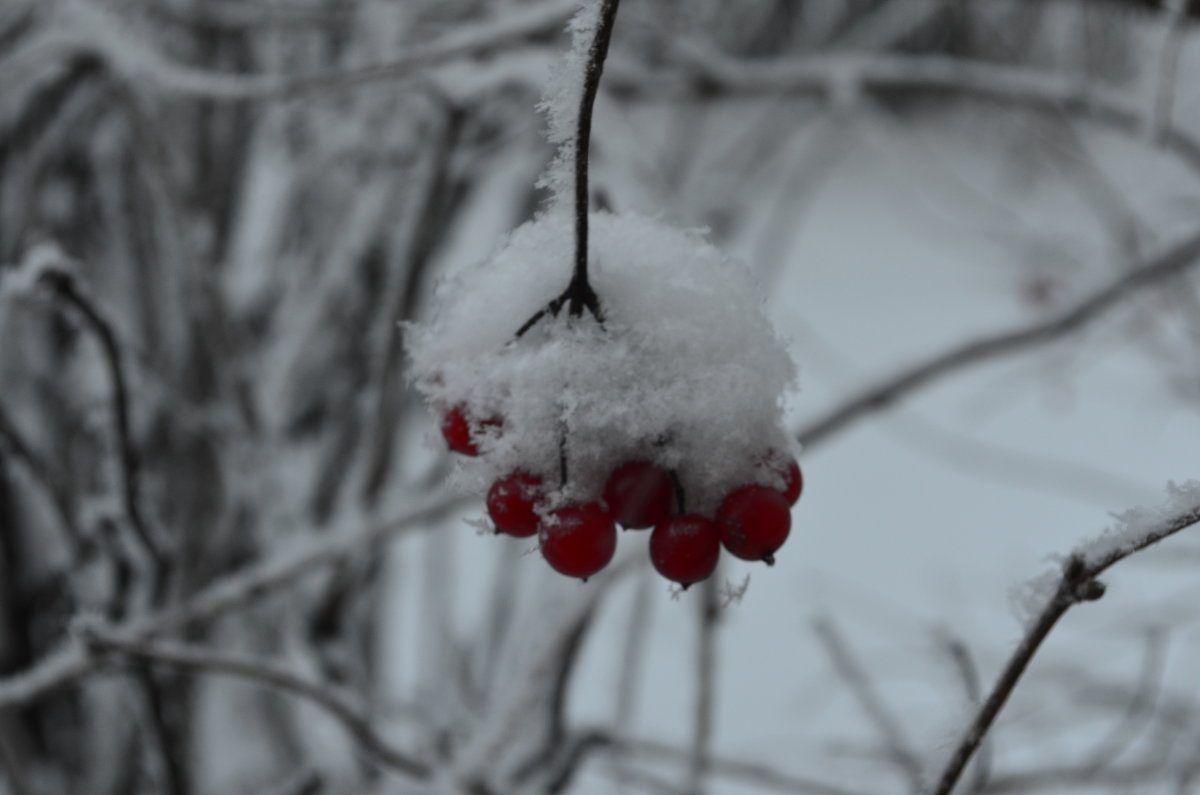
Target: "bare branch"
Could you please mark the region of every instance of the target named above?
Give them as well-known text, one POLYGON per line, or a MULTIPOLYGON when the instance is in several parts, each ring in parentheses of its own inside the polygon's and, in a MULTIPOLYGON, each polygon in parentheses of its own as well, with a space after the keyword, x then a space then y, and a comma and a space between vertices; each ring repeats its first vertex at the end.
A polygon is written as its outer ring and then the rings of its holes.
POLYGON ((153 562, 156 574, 159 578, 164 574, 167 563, 161 541, 146 520, 141 507, 141 485, 139 460, 132 437, 130 401, 120 348, 113 327, 88 294, 80 288, 74 276, 64 269, 52 269, 43 274, 42 279, 70 306, 80 314, 100 345, 111 382, 113 420, 118 457, 123 507, 127 520, 143 549, 153 562))
POLYGON ((186 644, 130 638, 106 629, 91 626, 83 634, 83 641, 90 650, 113 653, 151 662, 161 663, 201 673, 217 673, 243 678, 287 693, 312 703, 340 722, 350 735, 372 756, 389 768, 416 778, 426 778, 431 774, 428 765, 395 748, 374 730, 368 712, 346 694, 327 684, 310 680, 267 660, 212 651, 186 644))
MULTIPOLYGON (((979 671, 967 645, 960 638, 945 632, 942 638, 943 647, 953 663, 961 679, 968 699, 974 707, 978 708, 982 704, 983 692, 979 671)), ((970 792, 980 792, 985 789, 991 774, 992 759, 991 746, 985 739, 976 755, 975 764, 974 779, 970 788, 970 792)))
POLYGON ((962 738, 959 745, 940 776, 934 795, 950 795, 970 760, 1012 694, 1025 670, 1061 617, 1074 605, 1083 601, 1095 601, 1103 596, 1104 587, 1096 578, 1110 567, 1133 554, 1200 522, 1200 503, 1153 523, 1129 543, 1112 544, 1098 554, 1078 551, 1066 560, 1053 592, 1029 627, 1024 637, 1006 665, 998 681, 962 738))
POLYGON ((1008 331, 981 337, 923 361, 862 391, 821 418, 806 425, 796 436, 805 448, 819 444, 859 418, 878 411, 911 392, 959 370, 978 365, 1000 356, 1021 351, 1056 340, 1096 320, 1134 294, 1183 273, 1194 265, 1200 256, 1200 232, 1194 232, 1183 240, 1167 247, 1148 259, 1146 264, 1125 274, 1098 290, 1056 318, 1008 331))
POLYGON ((815 634, 823 643, 838 674, 846 683, 857 699, 862 709, 874 725, 894 765, 908 778, 913 792, 920 791, 922 784, 922 762, 911 749, 900 723, 881 699, 866 671, 853 654, 839 631, 830 619, 822 618, 813 621, 815 634))
MULTIPOLYGON (((341 534, 303 545, 300 549, 284 553, 211 584, 185 602, 115 626, 112 631, 125 639, 141 641, 174 631, 194 623, 208 621, 235 610, 241 609, 313 572, 334 564, 352 554, 371 548, 412 527, 431 522, 466 502, 467 498, 439 496, 388 523, 353 533, 341 534)), ((79 643, 71 641, 26 670, 0 680, 0 709, 26 704, 53 690, 75 681, 95 670, 98 661, 79 643)))

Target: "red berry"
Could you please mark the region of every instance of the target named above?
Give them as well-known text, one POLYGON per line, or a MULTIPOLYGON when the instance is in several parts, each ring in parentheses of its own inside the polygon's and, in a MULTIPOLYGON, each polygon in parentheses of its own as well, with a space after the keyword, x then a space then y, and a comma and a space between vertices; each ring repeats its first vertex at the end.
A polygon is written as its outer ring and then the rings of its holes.
POLYGON ((524 472, 515 472, 493 483, 488 493, 486 501, 488 512, 498 531, 517 537, 528 537, 537 533, 540 519, 534 508, 543 495, 541 490, 542 480, 537 476, 524 472))
POLYGON ((495 417, 479 422, 469 421, 462 406, 456 406, 444 415, 441 421, 441 432, 451 451, 473 457, 479 455, 479 450, 473 438, 484 427, 501 425, 501 420, 495 417))
POLYGON ((651 535, 649 546, 651 560, 655 568, 661 575, 686 587, 709 577, 717 567, 720 551, 720 531, 713 521, 698 515, 686 515, 668 519, 655 527, 651 535))
POLYGON ((625 462, 611 473, 604 490, 604 500, 616 521, 627 529, 643 529, 655 526, 671 517, 674 500, 673 479, 668 471, 650 462, 644 461, 625 462))
POLYGON ((617 539, 616 528, 612 516, 598 503, 569 506, 553 511, 541 525, 539 531, 539 538, 543 555, 552 568, 564 575, 586 579, 602 570, 612 559, 615 553, 617 539))
POLYGON ((780 493, 784 496, 790 506, 797 502, 802 492, 803 486, 803 479, 801 470, 797 461, 789 456, 785 461, 778 459, 773 460, 773 466, 785 479, 785 486, 780 493))
POLYGON ((739 488, 726 497, 717 510, 717 522, 725 548, 734 555, 745 560, 762 560, 771 565, 774 561, 774 553, 783 545, 790 531, 790 512, 788 503, 780 492, 764 486, 752 485, 739 488))

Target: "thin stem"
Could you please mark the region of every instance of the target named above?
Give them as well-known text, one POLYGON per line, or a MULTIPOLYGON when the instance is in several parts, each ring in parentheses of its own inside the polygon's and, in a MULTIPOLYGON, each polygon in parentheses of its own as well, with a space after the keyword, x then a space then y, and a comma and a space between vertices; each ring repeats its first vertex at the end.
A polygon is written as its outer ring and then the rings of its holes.
POLYGON ((1122 275, 1056 318, 970 341, 919 363, 866 389, 799 431, 796 438, 806 447, 817 445, 862 417, 878 412, 908 394, 951 373, 1009 354, 1052 342, 1097 320, 1135 294, 1185 272, 1200 260, 1200 230, 1175 244, 1163 248, 1141 266, 1122 275))
POLYGON ((579 111, 575 153, 575 185, 576 241, 574 274, 567 292, 569 314, 578 318, 586 307, 598 320, 602 319, 597 298, 588 281, 589 185, 589 156, 593 108, 609 47, 620 0, 603 0, 598 26, 588 56, 585 74, 584 90, 579 111))
POLYGON ((599 298, 589 281, 588 269, 589 223, 589 157, 593 109, 610 43, 620 0, 601 0, 602 4, 595 34, 588 52, 582 97, 578 114, 574 154, 575 188, 575 248, 574 265, 571 279, 565 291, 534 314, 517 329, 515 336, 518 340, 548 314, 555 317, 565 305, 570 317, 580 318, 586 310, 602 325, 604 318, 599 298))
POLYGON ((113 420, 120 467, 123 507, 129 524, 141 545, 154 564, 157 578, 164 574, 165 558, 141 510, 141 493, 140 468, 132 437, 129 396, 117 337, 111 325, 88 295, 81 291, 74 277, 62 270, 51 270, 44 276, 45 280, 61 298, 82 316, 88 329, 99 342, 111 380, 113 420))

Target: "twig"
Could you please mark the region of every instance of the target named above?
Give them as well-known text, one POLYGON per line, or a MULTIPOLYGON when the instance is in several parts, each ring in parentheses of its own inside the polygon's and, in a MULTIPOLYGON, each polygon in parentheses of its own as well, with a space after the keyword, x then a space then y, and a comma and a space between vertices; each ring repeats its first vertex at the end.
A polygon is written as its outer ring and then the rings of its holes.
POLYGON ((111 382, 113 420, 120 472, 123 507, 128 522, 144 551, 153 562, 157 582, 161 583, 167 562, 159 541, 146 521, 141 508, 141 486, 139 462, 132 437, 129 396, 117 338, 110 323, 88 295, 80 289, 74 276, 63 269, 48 269, 41 277, 63 300, 80 314, 89 330, 99 342, 111 382))
POLYGON ((879 696, 869 676, 850 650, 845 640, 829 618, 821 618, 813 621, 815 634, 823 643, 837 672, 854 694, 864 712, 875 726, 894 765, 908 778, 913 792, 920 791, 922 784, 922 763, 910 747, 899 722, 879 696))
MULTIPOLYGON (((982 684, 978 668, 966 644, 960 638, 945 632, 942 638, 943 646, 958 672, 968 699, 976 709, 981 705, 983 697, 982 684)), ((986 741, 981 744, 975 763, 974 779, 968 791, 976 793, 981 792, 985 789, 991 774, 991 744, 986 741)))
POLYGON ((1128 272, 1095 292, 1056 318, 1009 331, 982 337, 925 360, 862 391, 821 418, 808 424, 796 436, 804 447, 817 445, 861 417, 879 411, 907 394, 953 372, 983 363, 999 356, 1020 351, 1055 340, 1096 320, 1135 293, 1186 271, 1200 258, 1200 232, 1195 232, 1183 240, 1160 251, 1143 266, 1128 272))
POLYGON ((416 778, 427 778, 431 772, 428 766, 394 747, 376 732, 365 709, 344 693, 326 684, 312 681, 268 660, 217 652, 185 644, 127 638, 108 630, 91 627, 82 633, 84 642, 90 650, 118 654, 149 662, 162 663, 194 672, 224 674, 250 680, 308 701, 338 720, 353 738, 371 755, 390 768, 416 778))
POLYGON ((597 296, 588 282, 589 156, 593 109, 610 43, 620 0, 602 0, 599 22, 594 39, 588 54, 583 95, 579 112, 575 150, 575 266, 572 279, 563 297, 567 299, 569 315, 580 318, 585 308, 598 320, 603 320, 597 296))
POLYGON ((696 690, 692 739, 685 791, 692 795, 702 795, 710 761, 717 685, 716 658, 717 653, 716 632, 719 617, 718 596, 718 581, 715 575, 705 580, 701 589, 697 630, 696 690))
POLYGON ((1065 561, 1053 594, 1048 600, 1007 663, 998 681, 962 738, 959 745, 940 776, 934 795, 950 795, 970 760, 1012 694, 1023 673, 1060 618, 1075 604, 1085 601, 1095 601, 1103 596, 1105 588, 1096 578, 1116 563, 1200 521, 1200 505, 1196 505, 1155 523, 1131 543, 1117 545, 1098 555, 1074 554, 1065 561))
POLYGON ((514 334, 519 339, 548 314, 555 317, 565 305, 571 318, 580 318, 586 309, 602 325, 604 317, 599 298, 590 284, 588 275, 589 209, 589 161, 591 130, 594 103, 602 76, 620 0, 599 0, 601 6, 595 34, 589 49, 584 76, 584 85, 578 114, 574 147, 574 173, 575 251, 572 277, 565 291, 529 318, 514 334))
MULTIPOLYGON (((316 571, 383 542, 414 525, 431 522, 444 513, 464 503, 466 499, 440 496, 386 524, 309 543, 217 581, 182 603, 114 626, 111 631, 128 640, 144 640, 174 631, 194 623, 212 620, 231 611, 242 608, 316 571)), ((23 672, 0 679, 0 709, 26 704, 95 670, 99 662, 78 643, 67 643, 23 672)))

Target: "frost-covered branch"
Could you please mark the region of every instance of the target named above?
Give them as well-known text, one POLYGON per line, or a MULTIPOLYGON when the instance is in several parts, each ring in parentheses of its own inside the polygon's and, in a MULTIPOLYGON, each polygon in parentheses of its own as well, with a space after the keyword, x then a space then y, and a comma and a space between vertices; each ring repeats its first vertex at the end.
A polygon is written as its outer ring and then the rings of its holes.
POLYGON ((1140 508, 1119 515, 1116 523, 1095 540, 1078 546, 1064 562, 1059 573, 1049 573, 1031 583, 1031 600, 1041 598, 1040 608, 1029 625, 1025 635, 1005 666, 998 681, 982 705, 938 779, 934 795, 950 795, 966 767, 1015 689, 1022 675, 1056 624, 1069 609, 1080 602, 1097 600, 1103 596, 1106 587, 1096 578, 1112 566, 1137 552, 1200 522, 1200 481, 1193 481, 1182 486, 1168 485, 1168 500, 1164 505, 1153 509, 1140 508))
MULTIPOLYGON (((140 641, 166 634, 195 623, 208 621, 251 605, 267 595, 290 585, 304 576, 334 564, 352 554, 371 548, 416 525, 431 522, 464 503, 467 499, 439 495, 395 520, 366 530, 338 535, 309 543, 215 582, 183 603, 113 626, 112 631, 124 638, 140 641)), ((25 671, 0 679, 0 710, 26 704, 58 688, 73 682, 97 669, 98 660, 79 642, 69 642, 25 671)))
POLYGON ((943 377, 1001 356, 1022 351, 1054 341, 1095 321, 1136 293, 1181 274, 1193 266, 1200 257, 1200 231, 1195 233, 1147 258, 1146 264, 1125 273, 1057 317, 1050 320, 979 338, 932 357, 868 387, 822 417, 804 426, 797 434, 798 441, 806 447, 817 445, 858 419, 883 409, 906 395, 943 377))
MULTIPOLYGON (((678 78, 662 75, 649 79, 640 71, 614 67, 607 84, 618 95, 633 97, 724 96, 813 96, 831 102, 852 102, 861 94, 933 93, 1064 112, 1117 130, 1139 139, 1145 127, 1144 101, 1126 90, 1103 86, 1083 76, 1054 73, 1039 69, 983 62, 953 56, 870 53, 842 53, 770 60, 742 61, 691 43, 675 48, 687 62, 688 72, 678 78)), ((1161 143, 1191 171, 1200 177, 1200 141, 1183 130, 1167 126, 1161 132, 1161 143)))
POLYGON ((188 644, 127 638, 110 630, 92 626, 82 631, 83 641, 89 651, 120 655, 138 660, 164 664, 201 673, 223 674, 249 680, 284 692, 313 704, 337 720, 367 753, 388 768, 418 778, 427 778, 431 772, 429 766, 395 747, 375 730, 368 711, 348 695, 325 683, 314 681, 268 660, 210 650, 188 644))
POLYGON ((418 46, 387 61, 359 67, 330 69, 302 76, 220 73, 185 65, 164 54, 147 41, 130 35, 122 21, 109 11, 90 4, 75 3, 70 20, 73 30, 52 32, 37 39, 12 56, 18 61, 33 61, 48 56, 58 61, 69 55, 94 55, 123 77, 166 93, 219 101, 260 101, 285 99, 397 79, 452 61, 481 56, 513 45, 561 25, 577 7, 577 0, 547 0, 536 5, 510 8, 495 17, 462 29, 428 45, 418 46))

